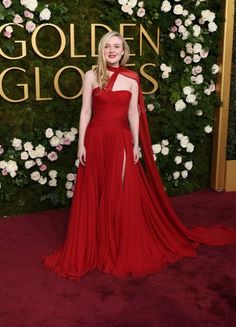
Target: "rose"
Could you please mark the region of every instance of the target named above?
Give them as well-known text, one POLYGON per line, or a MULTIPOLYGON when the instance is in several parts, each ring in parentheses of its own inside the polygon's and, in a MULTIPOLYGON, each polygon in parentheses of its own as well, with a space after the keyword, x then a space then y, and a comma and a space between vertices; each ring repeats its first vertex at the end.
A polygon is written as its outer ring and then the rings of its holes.
POLYGON ((183 179, 187 178, 188 175, 188 171, 187 170, 183 170, 182 172, 181 170, 181 174, 182 178, 185 178, 183 179))
POLYGON ((59 151, 60 151, 64 148, 63 147, 60 143, 57 147, 56 145, 56 150, 59 151))
POLYGON ((219 66, 217 64, 213 64, 211 69, 212 73, 213 74, 217 74, 219 71, 219 66))
POLYGON ((174 180, 178 179, 180 175, 180 172, 176 171, 173 173, 173 176, 174 180))
POLYGON ((172 26, 170 30, 172 31, 170 32, 176 33, 178 29, 177 28, 176 26, 172 26))
POLYGON ((186 9, 182 11, 182 15, 186 17, 188 14, 188 9, 187 11, 186 9))
POLYGON ((156 154, 161 152, 161 145, 159 144, 153 144, 152 147, 153 153, 156 154))
POLYGON ((138 17, 142 17, 145 16, 145 9, 141 7, 141 8, 138 9, 137 14, 138 17))
POLYGON ((50 145, 53 147, 55 147, 59 145, 60 144, 60 140, 57 136, 53 136, 50 140, 50 145))
POLYGON ((118 2, 120 5, 124 5, 127 4, 128 0, 118 0, 118 2))
POLYGON ((155 108, 156 107, 152 104, 148 104, 147 107, 148 111, 153 111, 155 108))
POLYGON ((195 83, 198 84, 202 84, 204 79, 202 74, 198 75, 197 75, 195 79, 195 83))
POLYGON ((34 15, 34 14, 27 10, 25 10, 24 13, 24 15, 26 18, 33 19, 34 15))
POLYGON ((161 152, 164 156, 168 155, 169 151, 169 148, 164 146, 163 146, 161 150, 161 152))
POLYGON ((2 146, 0 144, 0 155, 4 153, 4 150, 2 146))
POLYGON ((76 159, 75 162, 75 166, 78 167, 79 167, 79 159, 76 159))
POLYGON ((198 116, 202 116, 203 115, 203 111, 199 109, 197 110, 196 111, 196 115, 198 116))
POLYGON ((28 21, 25 26, 26 30, 30 33, 31 33, 35 30, 36 26, 34 22, 32 21, 28 21))
POLYGON ((193 144, 189 142, 187 145, 186 150, 186 152, 191 153, 194 151, 194 145, 193 144))
POLYGON ((182 50, 180 52, 180 57, 183 58, 185 57, 185 52, 186 51, 182 50))
POLYGON ((21 150, 22 148, 22 140, 17 138, 14 138, 12 141, 12 146, 17 150, 21 150))
POLYGON ((193 166, 193 162, 192 161, 189 161, 185 162, 184 166, 187 170, 191 170, 193 166))
POLYGON ((182 25, 182 20, 179 18, 175 20, 175 25, 178 26, 182 25))
POLYGON ((46 184, 47 180, 47 177, 40 176, 40 179, 39 177, 38 183, 40 183, 42 185, 46 184))
POLYGON ((161 11, 165 12, 169 12, 171 9, 171 5, 169 1, 167 0, 165 0, 162 2, 161 11))
POLYGON ((209 51, 205 49, 203 49, 200 51, 200 55, 202 58, 206 58, 208 55, 209 51))
POLYGON ((30 174, 32 175, 30 175, 32 180, 37 181, 38 181, 40 177, 40 173, 37 171, 35 171, 30 174))
POLYGON ((48 167, 44 164, 43 164, 39 167, 40 171, 45 171, 47 168, 48 167))
POLYGON ((36 155, 38 157, 44 157, 45 153, 45 147, 43 145, 39 144, 40 145, 37 145, 35 149, 36 155))
POLYGON ((181 163, 182 161, 182 157, 180 156, 176 156, 174 159, 174 160, 177 165, 181 163))
POLYGON ((8 32, 5 28, 5 30, 3 34, 5 37, 10 38, 11 38, 12 34, 13 33, 8 32))
POLYGON ((211 93, 210 89, 208 88, 204 90, 204 92, 206 95, 210 95, 211 93))
POLYGON ((211 83, 209 87, 210 92, 214 92, 216 88, 215 89, 215 85, 214 81, 211 80, 211 83))
POLYGON ((191 86, 186 86, 183 88, 183 92, 186 96, 187 95, 191 94, 194 90, 191 86))
POLYGON ((74 181, 75 177, 76 176, 72 173, 68 173, 67 176, 67 180, 70 181, 74 181))
POLYGON ((53 187, 57 186, 57 180, 55 179, 51 179, 50 181, 49 179, 49 183, 48 181, 49 186, 53 187))
POLYGON ((67 194, 67 198, 72 198, 73 196, 73 192, 69 190, 65 193, 67 194))
POLYGON ((179 4, 177 5, 175 5, 173 10, 174 14, 178 15, 182 15, 183 11, 183 6, 179 4))
POLYGON ((138 3, 138 7, 144 7, 144 1, 139 1, 138 3))
POLYGON ((45 20, 50 20, 51 15, 51 11, 47 8, 45 8, 40 12, 39 19, 40 17, 40 21, 45 20))
POLYGON ((201 17, 205 23, 205 21, 212 22, 213 22, 213 21, 215 18, 215 13, 211 12, 208 8, 207 10, 202 10, 201 13, 201 17))
POLYGON ((177 133, 176 136, 177 139, 180 140, 185 136, 181 133, 177 133))
POLYGON ((211 133, 213 129, 210 125, 208 125, 204 127, 204 131, 207 133, 211 133))
POLYGON ((56 161, 58 158, 58 156, 56 152, 54 151, 50 152, 47 156, 47 158, 51 161, 56 161))
POLYGON ((216 31, 218 27, 214 22, 211 22, 208 24, 208 28, 209 32, 215 32, 216 31))
POLYGON ((197 25, 193 25, 193 34, 196 38, 197 37, 200 35, 201 31, 201 27, 200 26, 196 24, 197 25))
POLYGON ((71 127, 71 132, 75 135, 78 133, 78 129, 74 127, 71 127))
POLYGON ((182 136, 184 137, 180 140, 180 144, 182 148, 187 148, 187 146, 189 142, 189 138, 186 136, 182 136))
POLYGON ((70 140, 72 143, 75 139, 75 137, 74 132, 73 134, 70 130, 70 132, 66 132, 64 135, 65 138, 70 140))
POLYGON ((129 0, 127 4, 132 8, 134 8, 137 4, 137 0, 129 0))
POLYGON ((65 184, 66 189, 69 190, 72 188, 73 184, 73 183, 69 181, 68 180, 65 184))
POLYGON ((47 128, 45 132, 45 136, 48 138, 51 138, 54 134, 53 130, 51 128, 47 128))
POLYGON ((186 32, 186 29, 184 25, 180 25, 178 28, 179 33, 181 33, 181 34, 186 32))
POLYGON ((186 107, 186 106, 185 102, 181 99, 179 100, 175 103, 175 110, 179 112, 185 109, 186 107))
MULTIPOLYGON (((18 171, 18 166, 16 162, 12 160, 9 160, 6 164, 5 168, 8 173, 15 172, 17 169, 18 171)), ((14 177, 13 175, 12 177, 14 177)))
POLYGON ((21 16, 17 14, 14 16, 13 22, 16 24, 19 24, 23 22, 23 20, 21 16))
POLYGON ((9 8, 11 6, 12 2, 11 0, 3 0, 2 2, 5 8, 9 8))
POLYGON ((50 177, 50 178, 55 179, 57 176, 57 171, 55 170, 50 170, 48 174, 50 177))
POLYGON ((169 73, 166 71, 165 70, 162 74, 162 78, 165 79, 169 77, 169 73))
POLYGON ((193 52, 195 53, 199 53, 202 49, 202 45, 199 43, 195 43, 193 47, 193 52))
POLYGON ((23 146, 26 152, 27 151, 34 149, 33 148, 33 146, 31 142, 26 142, 23 146))
POLYGON ((182 39, 185 40, 189 38, 190 34, 188 31, 184 31, 186 32, 183 32, 182 39))
POLYGON ((176 37, 174 33, 170 32, 172 33, 169 33, 169 35, 170 39, 174 39, 176 37))
POLYGON ((188 17, 191 21, 192 19, 192 21, 196 19, 195 15, 194 14, 190 14, 188 17))
POLYGON ((199 65, 192 68, 192 74, 195 75, 200 74, 202 71, 202 67, 199 65))
POLYGON ((186 102, 190 103, 190 104, 194 103, 196 99, 196 95, 192 94, 188 94, 186 98, 186 102))
POLYGON ((21 153, 21 160, 27 160, 29 157, 28 153, 25 151, 21 153))
POLYGON ((27 160, 25 163, 25 167, 26 169, 30 169, 32 167, 36 164, 33 160, 27 160))
POLYGON ((183 61, 184 61, 185 64, 191 64, 192 62, 192 58, 190 56, 186 56, 183 61))
POLYGON ((186 19, 184 23, 184 24, 186 27, 191 25, 192 24, 192 20, 188 19, 186 19))
POLYGON ((164 146, 165 146, 169 145, 169 141, 167 139, 163 139, 165 140, 162 140, 161 144, 164 146))
POLYGON ((199 54, 194 54, 193 59, 192 59, 194 63, 196 63, 200 61, 201 60, 201 56, 197 55, 199 54))
POLYGON ((38 5, 38 1, 36 0, 21 0, 21 4, 25 6, 25 7, 31 11, 33 11, 34 12, 38 5))

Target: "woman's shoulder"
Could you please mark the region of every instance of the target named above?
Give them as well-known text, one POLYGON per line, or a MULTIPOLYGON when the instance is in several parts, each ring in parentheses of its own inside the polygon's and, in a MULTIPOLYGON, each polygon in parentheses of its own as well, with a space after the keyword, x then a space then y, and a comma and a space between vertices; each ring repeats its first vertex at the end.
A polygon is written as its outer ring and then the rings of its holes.
POLYGON ((139 76, 137 72, 133 70, 129 69, 126 67, 125 66, 126 73, 127 71, 127 76, 133 79, 138 80, 139 80, 139 76))
POLYGON ((93 79, 96 75, 96 74, 95 70, 91 69, 87 71, 86 71, 84 76, 88 78, 92 78, 93 79))

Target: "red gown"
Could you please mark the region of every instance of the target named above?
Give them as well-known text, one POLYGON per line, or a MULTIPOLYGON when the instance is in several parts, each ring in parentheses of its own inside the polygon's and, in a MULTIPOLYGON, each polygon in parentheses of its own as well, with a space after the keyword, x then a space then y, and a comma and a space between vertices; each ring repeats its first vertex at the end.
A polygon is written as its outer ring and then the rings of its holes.
POLYGON ((67 233, 64 245, 54 253, 43 258, 45 266, 63 277, 79 280, 82 275, 96 268, 102 271, 119 277, 131 275, 138 276, 158 271, 167 264, 186 256, 191 257, 195 256, 196 248, 199 244, 218 245, 236 242, 236 231, 222 226, 188 228, 182 224, 172 208, 170 201, 163 188, 153 157, 143 98, 138 77, 135 72, 121 67, 117 68, 107 67, 113 72, 105 89, 94 88, 92 96, 92 103, 93 116, 87 128, 85 137, 86 159, 86 166, 79 165, 73 198, 70 213, 67 233), (136 80, 139 85, 140 138, 142 153, 144 160, 144 166, 139 162, 134 165, 132 136, 128 120, 128 111, 131 94, 129 90, 113 90, 113 85, 119 73, 136 80), (122 180, 122 170, 125 156, 124 175, 122 180))

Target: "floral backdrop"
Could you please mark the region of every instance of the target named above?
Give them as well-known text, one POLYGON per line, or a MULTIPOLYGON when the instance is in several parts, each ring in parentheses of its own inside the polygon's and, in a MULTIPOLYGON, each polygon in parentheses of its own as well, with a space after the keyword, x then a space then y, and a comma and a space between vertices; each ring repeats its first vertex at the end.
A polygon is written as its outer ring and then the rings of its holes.
MULTIPOLYGON (((95 22, 107 24, 116 30, 121 22, 133 22, 140 23, 147 28, 160 26, 160 52, 154 59, 156 63, 155 75, 159 85, 158 92, 145 97, 153 146, 153 155, 163 179, 167 191, 170 195, 189 192, 209 186, 212 133, 214 110, 220 105, 215 90, 215 85, 219 67, 217 63, 221 21, 220 13, 222 4, 220 0, 211 1, 205 0, 148 0, 144 1, 130 0, 104 0, 99 3, 93 0, 78 0, 73 2, 25 0, 16 1, 4 0, 0 2, 0 24, 15 23, 6 27, 0 36, 1 46, 5 53, 13 54, 15 45, 13 41, 16 36, 23 35, 29 40, 37 25, 47 22, 55 23, 66 29, 68 22, 83 21, 78 37, 83 39, 86 29, 86 25, 95 22), (14 24, 24 25, 24 30, 19 31, 14 24)), ((79 163, 76 158, 78 135, 80 100, 67 101, 59 97, 54 101, 41 103, 28 99, 25 104, 10 104, 0 98, 0 120, 5 123, 0 125, 0 197, 1 205, 0 214, 4 215, 70 205, 79 163)), ((46 61, 35 57, 30 53, 26 60, 21 60, 22 67, 30 67, 27 72, 28 82, 33 84, 32 72, 28 60, 33 60, 42 70, 46 61)), ((44 88, 50 90, 51 86, 47 84, 53 72, 50 66, 45 73, 44 88)), ((81 64, 85 71, 97 62, 93 58, 89 58, 81 64)), ((71 82, 72 71, 65 79, 65 88, 69 92, 74 87, 71 82)), ((49 35, 43 40, 49 50, 54 38, 49 35)), ((70 59, 66 53, 58 62, 69 64, 70 59)), ((13 83, 13 77, 7 79, 7 90, 13 83)), ((85 51, 89 41, 84 40, 83 44, 85 51)), ((143 60, 135 58, 137 67, 143 60)), ((7 59, 3 68, 8 68, 7 59)))

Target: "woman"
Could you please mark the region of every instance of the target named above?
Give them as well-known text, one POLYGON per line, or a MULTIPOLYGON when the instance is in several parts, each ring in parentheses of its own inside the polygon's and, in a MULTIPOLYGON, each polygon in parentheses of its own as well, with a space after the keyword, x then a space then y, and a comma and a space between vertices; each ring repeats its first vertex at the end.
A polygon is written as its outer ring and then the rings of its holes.
POLYGON ((82 275, 95 268, 119 277, 128 275, 137 276, 158 271, 168 263, 173 263, 180 258, 185 256, 194 257, 198 243, 213 245, 220 245, 236 242, 236 231, 219 226, 211 227, 197 227, 190 230, 182 224, 177 217, 163 188, 153 157, 143 98, 137 73, 124 68, 129 58, 129 47, 125 41, 119 33, 113 31, 104 35, 99 44, 97 69, 86 72, 83 83, 83 102, 81 111, 79 133, 78 156, 80 162, 70 214, 68 229, 64 246, 51 255, 44 258, 44 262, 46 266, 61 276, 79 280, 82 275), (139 143, 144 161, 145 170, 139 160, 139 143))

